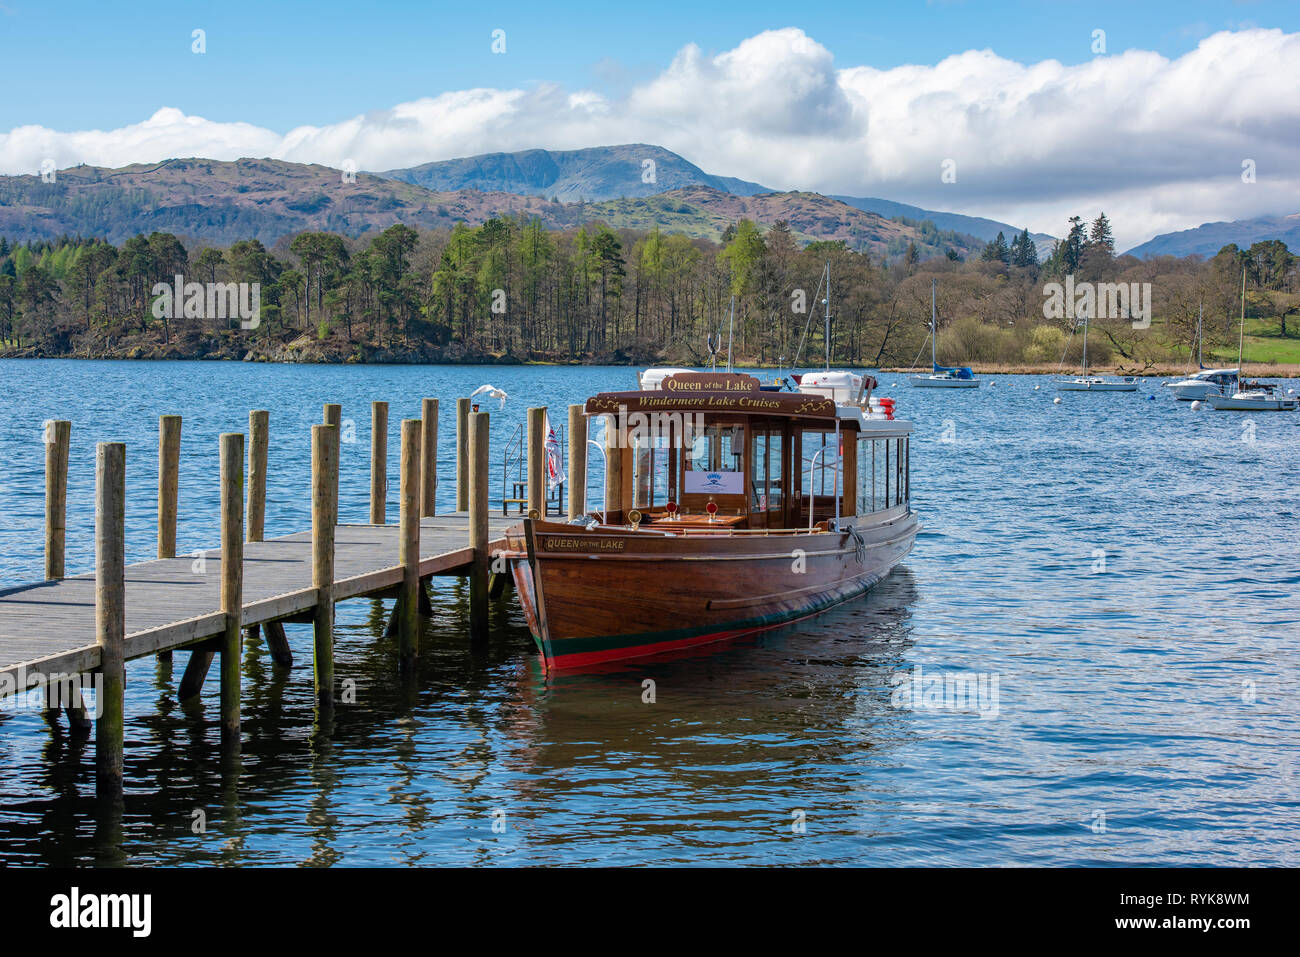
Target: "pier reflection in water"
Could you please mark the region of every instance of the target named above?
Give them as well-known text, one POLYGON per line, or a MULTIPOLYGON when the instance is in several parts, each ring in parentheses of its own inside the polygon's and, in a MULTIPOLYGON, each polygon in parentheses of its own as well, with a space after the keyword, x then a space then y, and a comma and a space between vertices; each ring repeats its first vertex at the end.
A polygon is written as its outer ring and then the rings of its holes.
MULTIPOLYGON (((329 727, 320 727, 311 692, 308 626, 287 626, 297 663, 289 670, 273 667, 263 641, 247 641, 244 660, 244 745, 237 758, 221 754, 214 693, 186 710, 174 704, 168 665, 145 659, 130 666, 126 798, 117 808, 94 800, 92 749, 65 733, 51 735, 31 790, 54 795, 7 803, 0 825, 0 854, 9 861, 54 864, 367 864, 699 861, 732 856, 742 844, 755 859, 802 859, 810 844, 792 845, 794 814, 834 821, 841 836, 852 826, 854 768, 882 753, 872 725, 886 726, 885 740, 895 740, 908 715, 889 706, 889 676, 901 669, 915 584, 904 567, 867 597, 813 620, 668 660, 636 662, 593 672, 547 677, 510 596, 493 608, 493 641, 478 647, 465 642, 465 583, 437 580, 433 616, 426 624, 418 669, 405 683, 392 678, 396 650, 384 637, 384 604, 368 601, 341 605, 336 669, 344 690, 329 727)), ((24 713, 5 717, 5 725, 44 719, 24 713)))

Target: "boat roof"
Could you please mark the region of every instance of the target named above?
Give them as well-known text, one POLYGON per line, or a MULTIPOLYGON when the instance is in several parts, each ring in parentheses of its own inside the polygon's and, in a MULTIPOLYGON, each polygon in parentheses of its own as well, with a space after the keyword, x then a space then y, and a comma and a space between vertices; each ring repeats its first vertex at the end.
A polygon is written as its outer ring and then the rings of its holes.
POLYGON ((657 388, 601 393, 588 399, 583 409, 586 415, 617 415, 637 413, 692 414, 696 413, 790 418, 829 423, 839 420, 841 425, 878 434, 906 434, 912 431, 912 422, 871 418, 859 405, 839 405, 831 397, 809 392, 777 392, 764 390, 755 376, 734 372, 695 372, 687 370, 649 370, 638 379, 642 384, 653 383, 657 388))

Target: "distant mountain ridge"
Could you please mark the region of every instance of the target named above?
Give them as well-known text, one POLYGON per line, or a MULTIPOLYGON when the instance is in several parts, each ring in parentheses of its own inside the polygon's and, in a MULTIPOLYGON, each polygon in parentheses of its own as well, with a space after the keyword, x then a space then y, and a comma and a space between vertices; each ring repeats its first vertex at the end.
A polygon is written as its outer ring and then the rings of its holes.
MULTIPOLYGON (((756 182, 710 174, 672 151, 650 144, 626 144, 564 151, 538 149, 477 155, 379 172, 374 175, 442 191, 473 189, 557 198, 562 202, 593 202, 649 196, 699 185, 742 197, 779 192, 756 182)), ((828 197, 853 207, 888 218, 900 217, 933 222, 938 229, 955 231, 989 242, 1001 232, 1009 242, 1022 228, 989 219, 927 209, 883 199, 836 195, 828 197)), ((1055 236, 1032 234, 1042 256, 1049 252, 1055 236)))
POLYGON ((1225 244, 1234 243, 1244 249, 1256 242, 1273 239, 1282 240, 1292 250, 1300 249, 1300 212, 1287 215, 1266 216, 1234 221, 1206 223, 1192 229, 1162 234, 1129 250, 1128 254, 1141 258, 1164 255, 1183 256, 1195 254, 1212 258, 1225 244))
POLYGON ((438 192, 471 189, 533 195, 566 203, 648 196, 691 186, 706 186, 722 192, 745 196, 774 191, 764 186, 731 177, 712 176, 680 156, 663 148, 644 143, 563 151, 535 149, 506 153, 490 153, 380 172, 376 176, 402 181, 438 192))
POLYGON ((975 237, 896 222, 815 193, 757 193, 742 196, 711 185, 692 185, 644 196, 591 202, 555 203, 536 195, 469 189, 437 191, 399 180, 359 172, 351 182, 330 167, 264 159, 244 159, 231 162, 189 158, 114 170, 85 166, 59 171, 49 184, 36 175, 0 177, 0 235, 18 241, 56 237, 64 234, 101 237, 115 243, 157 230, 221 245, 253 237, 268 245, 304 230, 327 230, 353 237, 401 223, 424 229, 450 228, 457 220, 473 225, 504 215, 537 216, 547 228, 567 228, 598 221, 615 228, 660 229, 716 240, 736 220, 748 217, 766 228, 785 220, 800 241, 839 240, 882 259, 900 256, 914 242, 927 258, 951 250, 966 256, 983 246, 975 237))

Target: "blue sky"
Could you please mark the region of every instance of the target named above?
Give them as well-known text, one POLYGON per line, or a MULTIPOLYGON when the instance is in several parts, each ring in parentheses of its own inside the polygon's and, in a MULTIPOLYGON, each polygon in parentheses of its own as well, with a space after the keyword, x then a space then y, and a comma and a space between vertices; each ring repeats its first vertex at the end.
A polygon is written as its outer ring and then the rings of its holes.
POLYGON ((1003 57, 1028 63, 1052 58, 1070 64, 1089 60, 1092 30, 1105 29, 1110 52, 1136 47, 1177 58, 1210 32, 1250 25, 1300 30, 1300 3, 1146 0, 1065 3, 1040 0, 821 3, 757 2, 710 3, 648 0, 644 2, 482 3, 230 2, 65 2, 0 0, 0 54, 11 95, 0 100, 0 131, 31 123, 58 129, 106 129, 138 121, 165 105, 216 120, 241 120, 282 132, 301 124, 320 124, 444 91, 486 86, 524 88, 541 80, 618 95, 632 83, 654 76, 687 43, 698 43, 706 53, 725 50, 766 29, 794 25, 833 50, 836 66, 930 64, 963 50, 990 48, 1003 57), (191 54, 191 30, 206 30, 208 53, 191 54), (506 30, 506 56, 490 53, 491 31, 506 30))
POLYGON ((0 0, 0 56, 10 95, 0 99, 0 174, 28 174, 85 163, 113 168, 175 157, 267 157, 364 170, 383 170, 494 151, 648 143, 674 150, 711 173, 740 177, 775 188, 875 197, 987 217, 1059 236, 1070 215, 1109 214, 1121 246, 1206 222, 1300 212, 1300 2, 1296 0, 1137 0, 1065 3, 1028 0, 816 4, 760 1, 726 4, 664 0, 513 4, 208 2, 123 4, 0 0), (192 52, 193 30, 205 31, 206 53, 192 52), (495 30, 505 31, 505 55, 492 51, 495 30), (1105 51, 1093 49, 1096 30, 1105 31, 1105 51))

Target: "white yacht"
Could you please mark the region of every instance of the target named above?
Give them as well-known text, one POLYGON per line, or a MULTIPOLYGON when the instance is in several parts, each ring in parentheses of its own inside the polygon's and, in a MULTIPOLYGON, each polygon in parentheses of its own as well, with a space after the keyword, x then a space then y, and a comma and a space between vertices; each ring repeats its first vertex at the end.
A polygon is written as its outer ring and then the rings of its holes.
POLYGON ((1215 410, 1259 411, 1296 411, 1300 406, 1300 398, 1281 394, 1274 385, 1265 383, 1253 383, 1231 395, 1210 395, 1207 400, 1215 410))
POLYGON ((972 369, 968 367, 942 367, 937 364, 935 296, 935 281, 932 279, 932 311, 930 327, 930 339, 932 347, 932 374, 910 376, 910 382, 913 387, 930 388, 978 388, 981 384, 981 380, 974 377, 972 369))
POLYGON ((1205 400, 1212 396, 1227 396, 1238 390, 1240 369, 1204 369, 1180 381, 1165 383, 1165 388, 1171 389, 1175 398, 1183 401, 1205 400))
POLYGON ((1087 347, 1088 317, 1085 313, 1084 318, 1082 365, 1081 373, 1078 377, 1057 379, 1054 384, 1057 390, 1066 391, 1101 392, 1137 392, 1139 381, 1137 377, 1127 375, 1118 380, 1087 375, 1087 347))
MULTIPOLYGON (((1215 410, 1257 411, 1295 411, 1300 405, 1300 399, 1280 393, 1275 385, 1264 383, 1243 383, 1232 395, 1208 395, 1208 401, 1215 410)), ((1243 268, 1241 317, 1239 329, 1239 367, 1241 366, 1244 343, 1244 325, 1246 282, 1246 274, 1243 268)))

